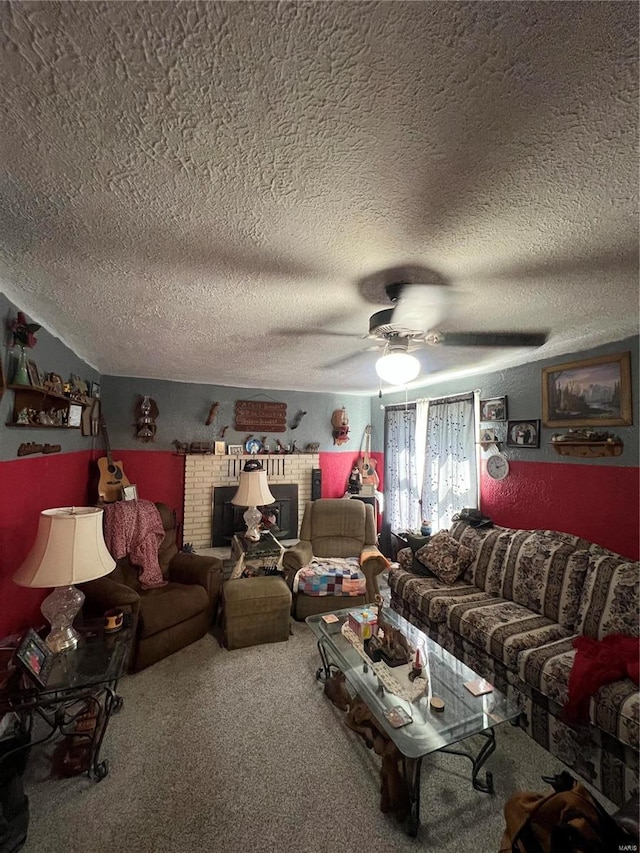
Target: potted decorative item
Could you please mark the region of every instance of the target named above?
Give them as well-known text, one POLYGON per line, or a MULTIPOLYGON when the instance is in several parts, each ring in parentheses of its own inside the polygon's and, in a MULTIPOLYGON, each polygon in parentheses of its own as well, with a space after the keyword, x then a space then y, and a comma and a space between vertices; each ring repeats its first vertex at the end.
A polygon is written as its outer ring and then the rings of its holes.
POLYGON ((12 384, 30 386, 31 382, 29 375, 25 349, 35 347, 37 340, 35 333, 41 328, 39 324, 31 323, 27 322, 26 315, 22 312, 18 312, 17 317, 8 322, 8 329, 12 337, 10 347, 20 346, 20 352, 16 369, 13 376, 12 384))

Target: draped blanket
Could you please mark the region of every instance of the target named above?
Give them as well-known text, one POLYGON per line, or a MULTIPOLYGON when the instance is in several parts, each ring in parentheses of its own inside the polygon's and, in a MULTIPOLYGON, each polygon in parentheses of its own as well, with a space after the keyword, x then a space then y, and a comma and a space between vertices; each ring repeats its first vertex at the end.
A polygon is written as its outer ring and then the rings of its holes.
POLYGON ((356 556, 347 558, 313 558, 311 562, 298 571, 294 584, 294 592, 298 591, 307 595, 320 596, 345 596, 352 597, 366 594, 366 579, 364 575, 359 569, 359 560, 356 556))
POLYGON ((639 664, 640 642, 638 638, 619 634, 612 634, 601 640, 597 640, 582 636, 575 639, 572 646, 577 650, 569 678, 568 687, 568 698, 563 709, 563 718, 571 724, 588 722, 589 700, 602 685, 628 677, 638 684, 639 678, 639 664))
POLYGON ((165 534, 160 514, 154 503, 144 500, 110 502, 104 506, 104 529, 106 546, 115 560, 128 556, 132 564, 140 568, 139 581, 142 588, 146 589, 163 586, 167 583, 163 578, 158 559, 158 550, 165 534))

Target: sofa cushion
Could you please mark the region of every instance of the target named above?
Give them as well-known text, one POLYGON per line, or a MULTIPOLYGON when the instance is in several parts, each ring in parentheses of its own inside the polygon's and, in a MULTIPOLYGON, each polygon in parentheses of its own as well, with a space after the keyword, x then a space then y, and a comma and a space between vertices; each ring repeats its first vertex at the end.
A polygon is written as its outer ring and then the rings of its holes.
POLYGON ((601 639, 611 634, 620 633, 635 637, 640 635, 639 619, 640 609, 639 603, 640 593, 640 563, 632 561, 597 546, 593 546, 590 550, 587 571, 577 621, 576 629, 580 634, 596 639, 601 639))
POLYGON ((166 586, 143 591, 141 595, 139 613, 139 637, 144 638, 170 628, 208 609, 209 605, 209 598, 205 588, 197 584, 184 584, 168 583, 166 586))
POLYGON ((516 530, 495 526, 491 528, 473 528, 466 522, 460 521, 453 524, 450 534, 461 543, 471 549, 473 556, 470 564, 462 577, 465 581, 474 585, 492 595, 501 596, 504 559, 516 530))
POLYGON ((482 591, 461 581, 451 585, 447 585, 434 576, 418 576, 413 572, 407 571, 401 568, 393 568, 389 574, 389 586, 413 612, 418 612, 432 624, 441 623, 446 621, 448 610, 453 604, 461 602, 477 602, 489 599, 488 595, 482 591))
POLYGON ((500 595, 552 620, 572 631, 575 626, 588 560, 588 543, 579 537, 550 530, 519 530, 514 533, 505 556, 500 595))
POLYGON ((470 564, 473 556, 471 549, 461 544, 446 531, 440 531, 432 537, 429 542, 417 551, 415 555, 416 559, 423 564, 441 580, 448 584, 452 584, 463 574, 470 564))
POLYGON ((566 629, 544 616, 537 614, 518 604, 502 598, 488 596, 485 600, 478 602, 463 601, 450 607, 448 613, 447 622, 452 629, 466 639, 483 649, 515 671, 518 664, 518 657, 522 651, 555 640, 572 636, 566 629))

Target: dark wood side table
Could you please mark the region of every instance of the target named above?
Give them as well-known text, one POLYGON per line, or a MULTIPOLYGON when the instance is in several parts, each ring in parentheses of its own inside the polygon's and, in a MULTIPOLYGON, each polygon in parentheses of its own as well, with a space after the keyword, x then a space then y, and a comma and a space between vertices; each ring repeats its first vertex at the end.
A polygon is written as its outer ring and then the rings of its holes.
POLYGON ((100 759, 100 752, 111 715, 122 710, 123 699, 116 693, 118 681, 127 670, 134 636, 134 619, 132 614, 125 614, 125 623, 117 633, 104 634, 102 620, 86 623, 78 628, 81 638, 77 648, 56 654, 52 669, 45 687, 39 685, 20 669, 16 669, 0 693, 0 713, 15 713, 17 731, 30 735, 36 718, 44 722, 47 732, 39 740, 33 741, 30 736, 26 743, 3 754, 0 758, 0 764, 13 759, 23 749, 31 748, 52 740, 57 733, 85 744, 88 752, 88 776, 100 782, 108 773, 108 761, 100 759), (82 721, 92 717, 96 724, 84 728, 82 721))

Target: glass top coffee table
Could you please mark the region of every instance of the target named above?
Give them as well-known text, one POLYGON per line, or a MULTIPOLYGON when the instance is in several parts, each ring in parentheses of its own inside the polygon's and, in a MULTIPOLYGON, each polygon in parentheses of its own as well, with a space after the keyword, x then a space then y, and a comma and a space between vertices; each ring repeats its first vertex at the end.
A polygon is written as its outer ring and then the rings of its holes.
POLYGON ((420 803, 420 774, 422 759, 431 752, 442 751, 466 757, 472 762, 472 783, 474 788, 485 793, 493 793, 493 779, 489 770, 479 779, 479 770, 495 749, 495 726, 518 717, 520 709, 495 688, 483 695, 474 695, 464 684, 480 680, 477 674, 390 608, 384 607, 383 619, 403 633, 412 649, 419 649, 425 678, 419 678, 412 682, 408 679, 409 664, 391 668, 382 661, 374 663, 364 652, 362 646, 345 625, 351 612, 375 611, 375 607, 357 607, 333 612, 339 621, 327 624, 322 615, 308 616, 306 621, 316 638, 322 663, 316 677, 324 681, 330 676, 332 667, 342 671, 352 688, 365 703, 374 716, 379 726, 397 747, 402 757, 402 770, 410 798, 409 834, 415 836, 419 825, 420 803), (398 706, 411 718, 411 722, 399 728, 392 726, 384 713, 398 706), (479 735, 486 739, 477 754, 451 747, 470 737, 479 735), (444 701, 444 708, 439 711, 432 708, 431 699, 435 697, 444 701))

